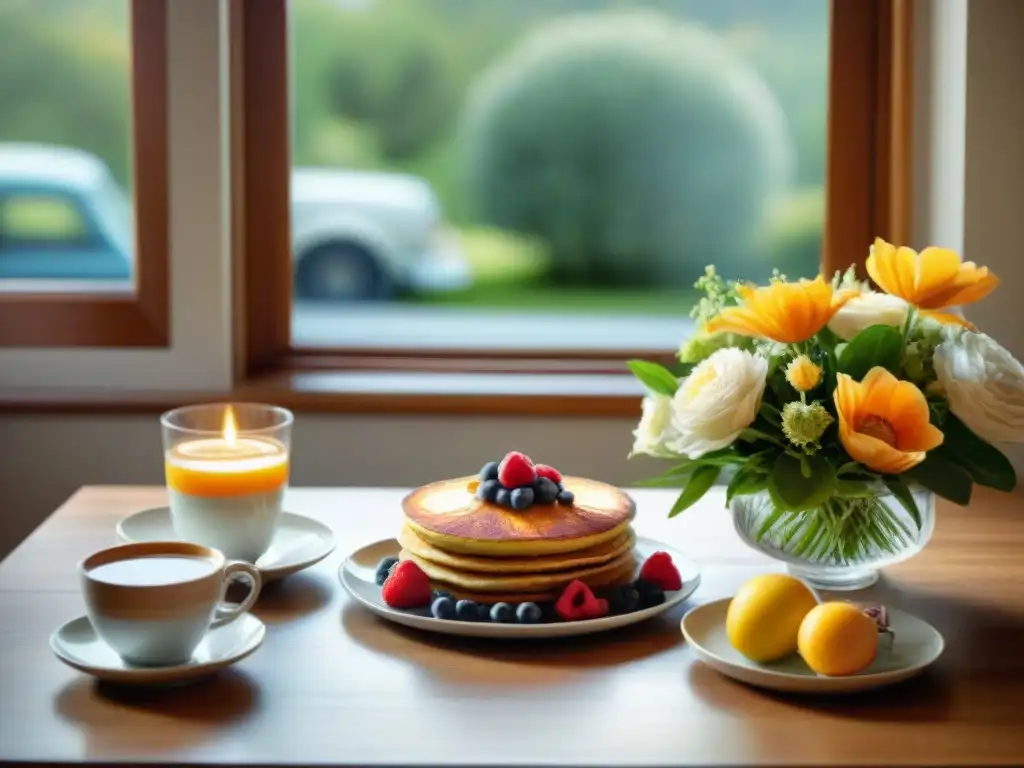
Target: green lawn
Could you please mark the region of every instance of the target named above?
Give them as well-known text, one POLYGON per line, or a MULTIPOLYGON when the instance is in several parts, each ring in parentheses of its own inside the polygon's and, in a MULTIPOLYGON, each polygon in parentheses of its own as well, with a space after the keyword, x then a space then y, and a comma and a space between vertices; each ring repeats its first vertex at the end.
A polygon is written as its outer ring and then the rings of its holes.
POLYGON ((696 289, 671 290, 577 287, 555 283, 546 278, 548 271, 548 259, 542 245, 518 236, 494 230, 464 229, 450 234, 459 239, 461 248, 472 268, 474 279, 473 286, 454 292, 424 293, 404 297, 406 302, 429 305, 506 309, 539 309, 547 311, 588 312, 685 316, 698 299, 696 289))

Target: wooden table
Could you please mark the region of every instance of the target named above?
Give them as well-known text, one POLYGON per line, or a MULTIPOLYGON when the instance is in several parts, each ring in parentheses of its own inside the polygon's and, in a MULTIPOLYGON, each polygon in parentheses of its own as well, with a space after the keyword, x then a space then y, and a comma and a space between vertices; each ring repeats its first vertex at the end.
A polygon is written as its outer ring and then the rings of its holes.
POLYGON ((915 764, 1021 763, 1024 753, 1024 497, 979 493, 968 511, 940 504, 937 532, 925 553, 888 572, 873 594, 928 619, 946 635, 947 651, 930 673, 890 690, 842 700, 811 700, 770 695, 729 681, 696 661, 680 634, 679 621, 687 606, 729 595, 747 578, 776 565, 739 544, 719 496, 713 495, 678 519, 665 520, 672 495, 659 491, 637 491, 639 532, 674 543, 703 565, 703 585, 687 604, 658 620, 607 635, 544 643, 473 642, 415 633, 381 622, 346 599, 335 574, 346 551, 396 532, 401 490, 293 490, 289 508, 331 524, 339 539, 336 554, 310 570, 267 589, 256 612, 270 628, 264 648, 229 671, 191 687, 149 691, 103 687, 60 663, 48 649, 48 636, 60 623, 83 612, 74 565, 89 552, 113 544, 115 521, 133 511, 164 503, 162 488, 93 488, 82 489, 0 565, 0 761, 93 764, 138 761, 182 764, 509 765, 915 764))

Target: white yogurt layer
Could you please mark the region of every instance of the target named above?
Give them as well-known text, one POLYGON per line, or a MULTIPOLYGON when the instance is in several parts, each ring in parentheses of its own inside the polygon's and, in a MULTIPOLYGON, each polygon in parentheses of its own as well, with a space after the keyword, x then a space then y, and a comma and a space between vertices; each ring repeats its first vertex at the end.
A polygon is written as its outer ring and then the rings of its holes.
POLYGON ((171 517, 176 535, 182 540, 218 549, 228 558, 253 562, 268 549, 275 533, 282 506, 286 485, 274 490, 229 497, 201 497, 169 489, 171 517))

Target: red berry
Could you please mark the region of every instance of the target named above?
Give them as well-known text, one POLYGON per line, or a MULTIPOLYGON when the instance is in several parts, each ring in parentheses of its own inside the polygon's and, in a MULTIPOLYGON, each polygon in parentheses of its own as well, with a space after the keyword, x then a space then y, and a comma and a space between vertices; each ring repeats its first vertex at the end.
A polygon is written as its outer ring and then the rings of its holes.
POLYGON ((531 460, 524 454, 514 451, 507 454, 500 464, 498 471, 498 479, 502 486, 510 489, 533 484, 537 477, 537 472, 531 460))
POLYGON ((540 477, 545 477, 556 483, 561 483, 563 478, 560 472, 551 466, 542 464, 535 465, 536 474, 540 477))
POLYGON ((430 603, 432 594, 429 578, 415 562, 407 560, 398 563, 392 570, 382 587, 382 598, 388 606, 399 609, 408 609, 421 607, 430 603))
POLYGON ((607 615, 609 607, 607 600, 596 598, 590 588, 583 582, 579 580, 574 580, 567 585, 555 605, 555 611, 564 621, 575 621, 589 619, 600 618, 607 615))
POLYGON ((666 591, 673 591, 682 589, 682 582, 681 575, 667 552, 659 551, 649 556, 640 570, 639 578, 646 582, 666 591))

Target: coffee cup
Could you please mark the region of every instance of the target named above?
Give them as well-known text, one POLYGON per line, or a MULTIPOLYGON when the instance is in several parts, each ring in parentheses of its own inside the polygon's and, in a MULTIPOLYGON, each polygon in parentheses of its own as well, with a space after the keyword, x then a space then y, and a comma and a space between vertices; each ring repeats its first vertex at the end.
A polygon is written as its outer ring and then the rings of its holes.
POLYGON ((79 572, 88 617, 98 636, 128 664, 134 666, 173 666, 187 663, 203 638, 210 629, 228 624, 253 607, 261 588, 261 576, 252 564, 227 560, 219 550, 187 542, 145 542, 126 544, 98 551, 81 562, 79 572), (249 583, 249 593, 240 604, 229 604, 224 601, 227 588, 235 577, 249 583))
POLYGON ((177 538, 218 549, 228 558, 255 562, 270 546, 276 531, 289 478, 292 413, 283 408, 259 404, 214 404, 188 406, 164 413, 161 418, 165 456, 165 473, 168 491, 171 522, 177 538))

